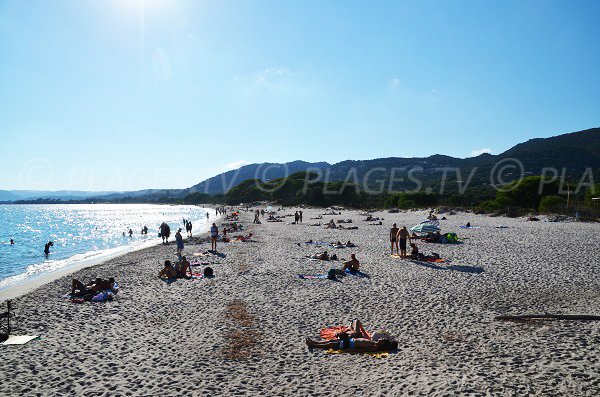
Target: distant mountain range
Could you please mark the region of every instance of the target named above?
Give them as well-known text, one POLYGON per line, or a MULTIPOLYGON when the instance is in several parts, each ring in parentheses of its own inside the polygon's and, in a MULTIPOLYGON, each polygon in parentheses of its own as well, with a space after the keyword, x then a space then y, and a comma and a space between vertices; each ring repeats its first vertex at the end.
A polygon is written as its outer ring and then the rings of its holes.
MULTIPOLYGON (((121 199, 127 197, 150 199, 159 199, 163 197, 184 197, 189 193, 222 194, 245 180, 255 178, 266 180, 281 178, 299 171, 314 170, 318 172, 322 180, 359 182, 363 187, 376 188, 381 184, 380 180, 392 181, 393 189, 412 189, 416 188, 415 179, 425 187, 437 188, 446 172, 446 183, 460 184, 469 179, 471 186, 490 184, 492 171, 497 171, 505 165, 515 165, 514 158, 523 166, 522 170, 518 166, 502 173, 502 181, 507 182, 517 178, 521 175, 541 175, 544 169, 551 167, 557 169, 559 176, 563 173, 569 177, 579 179, 587 168, 591 168, 595 173, 600 169, 600 127, 546 138, 536 138, 520 144, 498 155, 484 154, 463 159, 438 154, 422 158, 385 158, 357 161, 349 160, 336 163, 295 161, 287 163, 270 163, 252 164, 214 176, 186 189, 150 189, 131 192, 93 192, 67 191, 49 192, 0 190, 0 201, 32 200, 38 198, 49 198, 65 200, 77 200, 91 198, 107 200, 121 199)), ((553 176, 552 171, 546 175, 553 176)))

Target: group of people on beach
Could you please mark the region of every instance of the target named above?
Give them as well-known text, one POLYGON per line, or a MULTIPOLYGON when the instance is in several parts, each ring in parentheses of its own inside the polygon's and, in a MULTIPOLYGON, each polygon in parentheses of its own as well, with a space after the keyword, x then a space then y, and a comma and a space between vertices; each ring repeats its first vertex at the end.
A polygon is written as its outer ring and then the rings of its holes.
POLYGON ((188 237, 194 237, 192 236, 193 224, 189 220, 183 219, 183 223, 188 237))
MULTIPOLYGON (((405 225, 404 227, 398 228, 395 222, 390 230, 389 237, 391 245, 391 254, 394 255, 394 247, 396 251, 396 254, 401 256, 401 258, 407 258, 407 244, 411 237, 411 236, 405 225)), ((416 244, 411 244, 411 248, 416 247, 416 244)), ((411 255, 413 254, 411 251, 411 255)))

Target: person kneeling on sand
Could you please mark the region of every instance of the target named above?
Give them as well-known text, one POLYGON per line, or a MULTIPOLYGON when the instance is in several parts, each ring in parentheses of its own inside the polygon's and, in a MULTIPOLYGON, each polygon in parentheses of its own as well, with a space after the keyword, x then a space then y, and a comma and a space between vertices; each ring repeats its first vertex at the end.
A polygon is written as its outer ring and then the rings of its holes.
POLYGON ((166 260, 164 264, 164 268, 159 272, 158 277, 160 278, 169 279, 173 279, 177 278, 178 274, 177 271, 169 260, 166 260))
POLYGON ((360 271, 360 263, 356 258, 355 254, 351 254, 351 260, 347 261, 343 263, 342 271, 344 272, 348 270, 353 273, 356 273, 360 271))

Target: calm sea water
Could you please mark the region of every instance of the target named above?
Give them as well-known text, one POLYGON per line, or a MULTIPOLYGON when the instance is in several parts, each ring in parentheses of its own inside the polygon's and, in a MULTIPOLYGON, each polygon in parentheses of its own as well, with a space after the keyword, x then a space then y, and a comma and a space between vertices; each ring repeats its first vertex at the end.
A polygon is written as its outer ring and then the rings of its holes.
POLYGON ((178 227, 183 228, 183 218, 192 221, 194 232, 200 232, 207 228, 207 211, 210 218, 214 217, 214 210, 193 206, 148 205, 144 204, 85 204, 79 205, 54 204, 50 205, 0 205, 0 289, 23 280, 91 260, 157 244, 161 241, 158 237, 159 225, 164 221, 171 226, 171 241, 178 227), (44 256, 44 245, 51 240, 54 244, 48 257, 44 256), (148 235, 141 235, 142 226, 148 226, 148 235), (131 228, 134 233, 131 238, 127 233, 131 228), (16 242, 10 246, 11 237, 16 242))

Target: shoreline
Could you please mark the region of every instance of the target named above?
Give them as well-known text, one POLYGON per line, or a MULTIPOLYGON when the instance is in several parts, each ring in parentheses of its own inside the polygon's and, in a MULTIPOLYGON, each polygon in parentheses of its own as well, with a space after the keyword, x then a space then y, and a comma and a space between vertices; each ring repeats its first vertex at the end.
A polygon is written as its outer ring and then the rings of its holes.
MULTIPOLYGON (((59 269, 20 280, 0 288, 0 302, 17 298, 27 294, 38 288, 76 272, 80 270, 100 266, 113 259, 123 257, 133 253, 151 249, 161 244, 161 239, 156 236, 156 241, 147 241, 142 244, 133 247, 129 250, 121 250, 129 245, 111 248, 99 253, 99 257, 87 258, 59 269), (118 252, 109 252, 113 250, 118 250, 118 252)), ((195 225, 202 224, 201 230, 198 230, 199 234, 207 232, 214 219, 218 222, 223 215, 212 215, 207 222, 196 220, 192 222, 195 225)), ((182 230, 184 241, 189 241, 186 233, 182 230)), ((199 206, 208 210, 214 210, 216 208, 204 207, 199 206)), ((172 233, 173 239, 169 244, 173 243, 176 231, 172 233)), ((77 254, 72 257, 63 260, 67 261, 81 254, 77 254)))

